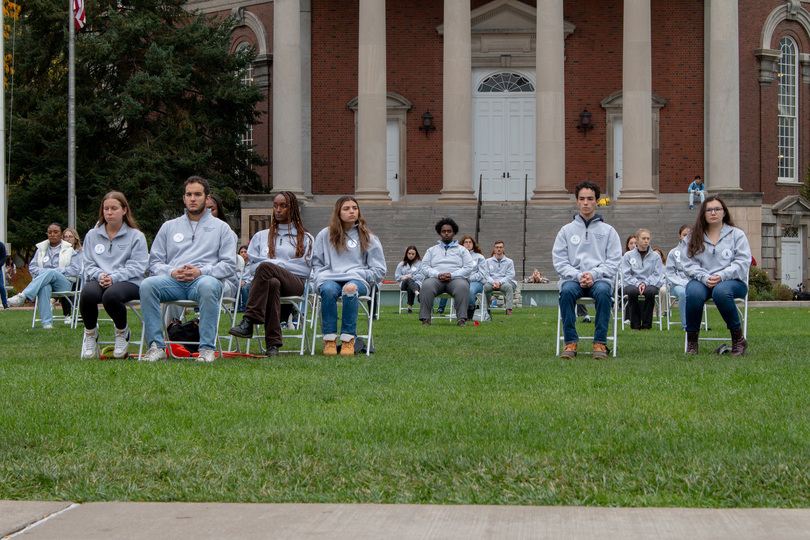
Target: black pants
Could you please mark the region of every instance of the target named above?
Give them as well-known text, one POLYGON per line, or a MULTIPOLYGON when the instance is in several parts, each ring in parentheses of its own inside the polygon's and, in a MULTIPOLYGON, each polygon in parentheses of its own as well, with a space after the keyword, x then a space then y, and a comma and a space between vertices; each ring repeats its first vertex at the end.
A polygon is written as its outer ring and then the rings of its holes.
POLYGON ((417 282, 412 278, 407 278, 401 282, 400 290, 407 291, 407 306, 413 306, 415 299, 415 295, 419 290, 419 286, 417 282))
POLYGON ((258 323, 265 325, 265 341, 267 346, 282 346, 281 319, 286 320, 292 308, 288 305, 281 306, 281 296, 298 296, 304 294, 304 282, 297 276, 285 269, 269 262, 263 262, 258 266, 251 284, 245 312, 245 316, 258 323))
POLYGON ((139 299, 139 286, 129 282, 122 282, 116 283, 105 289, 101 287, 96 279, 85 283, 80 296, 79 307, 85 328, 89 330, 96 328, 99 313, 98 304, 102 303, 106 311, 112 319, 116 328, 120 330, 127 327, 127 308, 124 304, 129 301, 139 299))
POLYGON ((655 300, 659 291, 658 287, 648 285, 645 288, 643 295, 640 295, 638 287, 634 286, 624 286, 624 294, 628 297, 627 309, 630 321, 631 329, 650 329, 652 326, 653 313, 655 305, 655 300), (639 295, 644 297, 643 301, 639 302, 639 295))

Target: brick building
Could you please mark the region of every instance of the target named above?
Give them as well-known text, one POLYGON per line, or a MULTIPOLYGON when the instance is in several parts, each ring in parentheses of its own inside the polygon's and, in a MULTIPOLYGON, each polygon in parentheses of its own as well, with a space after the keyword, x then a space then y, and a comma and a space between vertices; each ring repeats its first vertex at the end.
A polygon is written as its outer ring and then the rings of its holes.
MULTIPOLYGON (((573 209, 572 187, 581 179, 595 180, 612 201, 602 214, 624 235, 646 225, 663 246, 672 247, 679 224, 694 221, 695 212, 687 212, 686 188, 697 173, 704 177, 709 193, 722 193, 737 223, 749 236, 755 257, 772 275, 793 287, 808 276, 810 205, 798 195, 807 174, 810 151, 810 84, 810 2, 788 0, 380 0, 190 0, 190 9, 238 17, 232 47, 254 46, 258 54, 250 78, 267 92, 262 123, 245 135, 272 164, 260 172, 269 192, 287 189, 302 196, 310 228, 324 224, 336 196, 352 192, 380 221, 374 228, 384 242, 390 260, 396 261, 405 242, 434 242, 431 225, 424 222, 424 231, 412 231, 414 215, 426 220, 445 214, 462 215, 461 224, 471 226, 479 190, 484 204, 484 238, 511 237, 519 229, 504 216, 523 212, 524 190, 531 230, 556 231, 573 209)), ((270 195, 243 197, 243 240, 260 227, 272 201, 270 195)), ((550 257, 551 231, 527 240, 535 267, 550 257)))

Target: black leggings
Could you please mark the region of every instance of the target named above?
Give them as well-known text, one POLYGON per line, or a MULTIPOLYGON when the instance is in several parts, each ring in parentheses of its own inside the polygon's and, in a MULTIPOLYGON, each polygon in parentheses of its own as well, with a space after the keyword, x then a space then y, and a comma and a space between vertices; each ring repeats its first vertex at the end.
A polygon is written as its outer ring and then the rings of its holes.
POLYGON ((79 305, 81 315, 86 329, 91 330, 96 327, 98 319, 98 304, 102 303, 105 309, 112 319, 117 329, 124 329, 127 325, 127 308, 124 304, 129 301, 139 299, 139 286, 129 282, 123 282, 115 283, 106 289, 102 288, 96 279, 85 283, 81 293, 79 305))

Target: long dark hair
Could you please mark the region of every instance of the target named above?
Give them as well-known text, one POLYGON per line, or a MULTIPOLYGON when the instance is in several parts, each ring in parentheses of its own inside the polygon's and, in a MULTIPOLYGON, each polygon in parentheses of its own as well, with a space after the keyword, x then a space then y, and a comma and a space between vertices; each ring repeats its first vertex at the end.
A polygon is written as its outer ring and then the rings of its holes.
POLYGON ((410 265, 416 261, 421 261, 421 257, 418 250, 416 246, 412 245, 406 248, 403 260, 403 264, 410 265), (416 254, 413 261, 409 260, 407 255, 410 250, 414 250, 416 254))
MULTIPOLYGON (((283 191, 278 193, 286 198, 290 215, 290 222, 287 226, 289 231, 291 225, 296 227, 295 259, 303 256, 305 251, 305 239, 306 231, 301 220, 300 211, 296 195, 289 191, 283 191)), ((275 258, 275 246, 280 224, 276 220, 273 212, 270 221, 270 232, 268 235, 268 258, 275 258)), ((310 244, 309 250, 311 253, 312 245, 310 244)))
POLYGON ((723 208, 723 223, 733 227, 735 226, 733 222, 727 206, 717 195, 707 197, 701 205, 697 219, 691 233, 688 244, 687 255, 691 258, 698 254, 703 252, 705 248, 704 241, 704 236, 708 228, 708 223, 706 219, 706 214, 705 210, 708 203, 715 201, 719 202, 723 208))
POLYGON ((342 205, 348 201, 352 201, 358 204, 358 210, 357 219, 355 223, 358 227, 358 233, 361 250, 361 252, 365 252, 370 242, 370 237, 373 233, 368 228, 359 206, 355 197, 348 195, 341 197, 336 201, 330 221, 328 226, 331 246, 339 253, 348 250, 345 244, 346 231, 344 231, 340 217, 340 212, 342 205))

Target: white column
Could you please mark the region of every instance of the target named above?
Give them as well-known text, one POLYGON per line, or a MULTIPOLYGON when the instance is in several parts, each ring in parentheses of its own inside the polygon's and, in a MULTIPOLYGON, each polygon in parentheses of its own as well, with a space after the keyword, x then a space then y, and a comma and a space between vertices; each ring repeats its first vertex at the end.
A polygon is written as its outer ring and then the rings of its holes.
POLYGON ((707 97, 706 152, 708 169, 705 178, 708 191, 740 191, 740 104, 738 30, 738 7, 737 0, 709 0, 706 7, 707 55, 707 76, 706 93, 707 97))
POLYGON ((439 200, 446 202, 470 202, 475 200, 474 192, 472 188, 472 124, 471 21, 470 0, 444 0, 444 54, 442 131, 443 135, 443 187, 439 200))
POLYGON ((623 40, 623 148, 623 186, 616 203, 652 204, 659 202, 652 186, 652 146, 651 19, 651 0, 624 0, 623 40))
POLYGON ((300 0, 274 0, 273 70, 273 154, 273 192, 288 190, 294 193, 300 198, 304 196, 302 167, 302 85, 300 15, 300 0))
POLYGON ((359 0, 358 92, 358 150, 358 173, 356 194, 357 200, 388 202, 392 201, 386 186, 386 123, 387 117, 386 94, 386 14, 385 0, 359 0))
POLYGON ((538 181, 531 200, 545 204, 568 204, 572 201, 565 187, 565 137, 564 114, 564 51, 563 0, 538 0, 537 7, 536 71, 537 75, 536 96, 536 177, 538 181))

